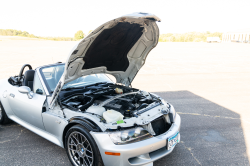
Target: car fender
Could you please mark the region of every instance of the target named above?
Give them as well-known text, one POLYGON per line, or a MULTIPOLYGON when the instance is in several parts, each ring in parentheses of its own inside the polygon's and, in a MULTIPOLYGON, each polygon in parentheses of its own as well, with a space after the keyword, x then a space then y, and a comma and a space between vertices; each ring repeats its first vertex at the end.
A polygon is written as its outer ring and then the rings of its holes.
POLYGON ((69 124, 76 123, 83 125, 84 127, 90 131, 98 132, 102 131, 96 123, 91 120, 84 117, 79 116, 75 116, 77 117, 74 117, 70 119, 69 120, 69 124))
POLYGON ((13 115, 14 115, 14 114, 9 104, 8 99, 10 93, 10 89, 14 87, 8 82, 8 79, 3 79, 1 80, 0 81, 0 101, 8 117, 9 117, 13 115))
POLYGON ((94 122, 92 120, 85 118, 87 117, 76 116, 74 117, 73 117, 68 120, 68 124, 65 128, 63 132, 63 138, 62 138, 64 142, 64 147, 65 145, 65 137, 68 130, 73 126, 78 124, 81 125, 89 131, 97 132, 101 132, 102 131, 98 125, 94 122))

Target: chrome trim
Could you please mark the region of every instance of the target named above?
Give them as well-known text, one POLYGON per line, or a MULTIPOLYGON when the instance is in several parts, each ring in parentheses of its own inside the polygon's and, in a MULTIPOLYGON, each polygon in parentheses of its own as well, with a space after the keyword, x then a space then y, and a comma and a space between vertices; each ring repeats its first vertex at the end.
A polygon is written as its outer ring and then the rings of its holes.
POLYGON ((32 99, 34 94, 31 90, 29 93, 27 93, 28 98, 31 99, 32 99))

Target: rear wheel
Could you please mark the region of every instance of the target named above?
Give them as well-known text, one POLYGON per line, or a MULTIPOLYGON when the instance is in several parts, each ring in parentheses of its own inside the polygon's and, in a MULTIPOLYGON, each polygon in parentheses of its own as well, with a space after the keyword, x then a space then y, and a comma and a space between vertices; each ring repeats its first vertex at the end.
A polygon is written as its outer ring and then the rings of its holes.
POLYGON ((0 124, 6 124, 10 122, 11 121, 8 117, 0 101, 0 124))
POLYGON ((66 151, 69 158, 72 164, 76 166, 103 166, 102 158, 101 158, 99 150, 93 138, 89 133, 89 131, 88 131, 80 125, 78 125, 71 127, 68 131, 65 139, 66 145, 66 151))

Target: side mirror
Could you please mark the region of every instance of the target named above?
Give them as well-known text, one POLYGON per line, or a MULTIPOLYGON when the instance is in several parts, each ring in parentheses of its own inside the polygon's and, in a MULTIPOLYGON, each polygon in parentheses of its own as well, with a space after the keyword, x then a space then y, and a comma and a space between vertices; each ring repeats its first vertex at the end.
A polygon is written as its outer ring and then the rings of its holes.
POLYGON ((27 94, 28 98, 31 99, 33 98, 33 93, 29 87, 26 86, 22 86, 18 88, 18 90, 20 93, 27 94))

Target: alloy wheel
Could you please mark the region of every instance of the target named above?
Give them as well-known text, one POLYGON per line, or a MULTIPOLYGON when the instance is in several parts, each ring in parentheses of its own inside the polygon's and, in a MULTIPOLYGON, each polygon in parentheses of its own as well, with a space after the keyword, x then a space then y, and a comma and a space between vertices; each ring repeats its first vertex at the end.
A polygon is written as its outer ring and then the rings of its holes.
POLYGON ((74 163, 75 165, 84 166, 92 166, 94 162, 94 156, 93 151, 91 145, 87 139, 82 133, 75 131, 71 133, 68 138, 68 150, 70 157, 74 163))

